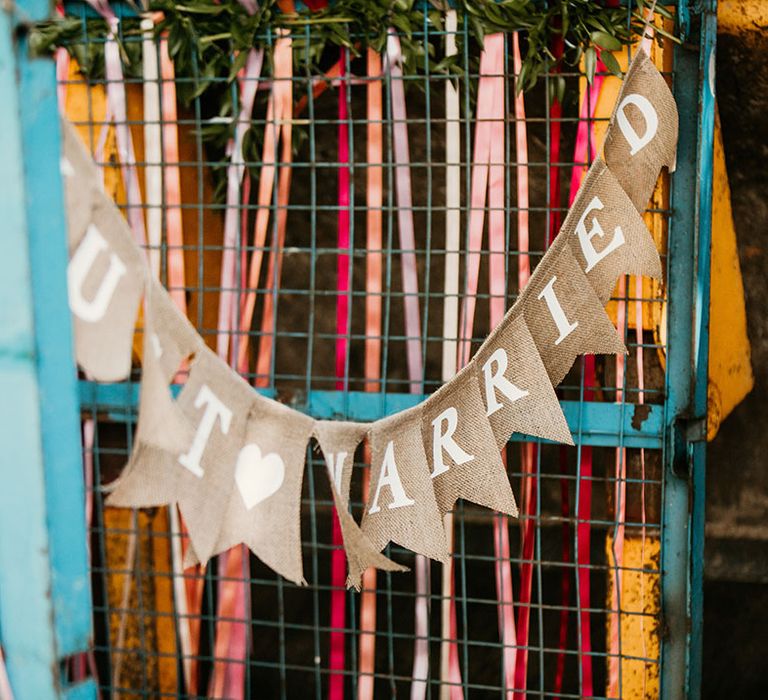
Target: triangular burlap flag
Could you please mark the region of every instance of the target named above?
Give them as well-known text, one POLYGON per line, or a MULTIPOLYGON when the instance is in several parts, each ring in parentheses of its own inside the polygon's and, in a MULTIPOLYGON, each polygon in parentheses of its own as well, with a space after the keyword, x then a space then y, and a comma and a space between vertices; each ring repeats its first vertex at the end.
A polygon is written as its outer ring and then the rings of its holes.
POLYGON ((132 340, 135 322, 142 294, 146 271, 142 254, 133 242, 126 223, 111 200, 104 193, 96 192, 91 222, 71 257, 68 268, 68 287, 70 307, 73 315, 76 360, 88 376, 98 381, 119 381, 129 376, 131 367, 132 340))
POLYGON ((354 463, 354 453, 370 428, 370 424, 366 424, 344 421, 316 421, 314 427, 314 435, 318 442, 325 460, 330 482, 340 497, 345 510, 348 506, 351 480, 354 463))
POLYGON ((157 448, 172 454, 182 454, 194 438, 194 428, 170 393, 168 373, 164 371, 162 363, 168 352, 169 342, 164 347, 155 341, 157 322, 149 299, 151 292, 149 292, 145 309, 145 322, 138 424, 135 439, 138 443, 157 448))
POLYGON ((369 429, 369 425, 342 421, 316 421, 314 428, 314 434, 319 444, 326 462, 327 472, 336 510, 338 516, 348 564, 347 587, 354 587, 359 590, 362 573, 371 566, 379 569, 393 571, 406 571, 407 568, 392 561, 376 549, 357 524, 348 509, 350 488, 355 451, 369 429))
POLYGON ((440 511, 436 501, 421 432, 421 405, 373 423, 371 430, 372 464, 369 493, 360 528, 380 552, 391 541, 419 554, 444 562, 449 557, 440 511))
POLYGON ((495 438, 497 447, 501 448, 508 440, 512 433, 519 433, 543 438, 567 444, 573 444, 571 434, 545 367, 532 336, 522 315, 515 316, 514 308, 488 337, 477 353, 470 366, 475 373, 482 391, 483 406, 495 438))
POLYGON ((560 245, 547 253, 537 267, 514 310, 519 306, 553 386, 557 386, 569 371, 578 356, 584 354, 613 354, 626 353, 625 347, 581 268, 567 245, 560 245))
POLYGON ((235 468, 241 446, 245 438, 246 421, 254 394, 252 389, 210 350, 201 348, 192 364, 189 378, 176 403, 194 427, 194 436, 183 453, 175 454, 139 443, 131 460, 132 464, 121 477, 108 501, 109 506, 145 507, 177 502, 187 527, 192 545, 199 559, 204 563, 213 555, 234 487, 235 468))
POLYGON ((66 119, 62 119, 62 154, 60 163, 63 180, 66 205, 69 248, 71 255, 82 238, 91 220, 92 210, 95 204, 97 192, 103 192, 102 177, 93 159, 80 138, 74 126, 66 119))
POLYGON ((661 280, 662 272, 660 258, 652 237, 639 213, 611 171, 599 157, 594 161, 564 222, 554 246, 563 245, 566 240, 602 303, 607 303, 615 287, 617 278, 623 274, 645 275, 661 280))
POLYGON ((674 170, 678 132, 678 112, 673 96, 666 82, 644 50, 639 49, 633 59, 626 74, 608 129, 604 146, 604 157, 607 164, 637 209, 642 212, 650 198, 662 165, 674 170))
POLYGON ((152 328, 147 328, 149 346, 158 360, 165 378, 169 381, 177 374, 183 360, 189 357, 204 346, 204 342, 185 315, 180 311, 167 291, 154 277, 147 285, 147 311, 153 318, 152 328))
POLYGON ((423 443, 429 465, 436 500, 441 513, 450 512, 460 497, 494 510, 516 517, 518 511, 501 456, 488 419, 477 379, 472 368, 468 367, 444 385, 423 404, 421 421, 423 443))
MULTIPOLYGON (((307 446, 312 433, 314 422, 311 418, 276 402, 253 393, 250 403, 244 414, 248 419, 244 439, 237 454, 234 472, 234 488, 224 516, 224 521, 212 554, 223 552, 242 542, 271 569, 297 584, 304 585, 300 522, 302 485, 307 446)), ((196 563, 193 554, 184 562, 187 566, 196 563)), ((196 547, 194 553, 200 558, 200 552, 196 547)))

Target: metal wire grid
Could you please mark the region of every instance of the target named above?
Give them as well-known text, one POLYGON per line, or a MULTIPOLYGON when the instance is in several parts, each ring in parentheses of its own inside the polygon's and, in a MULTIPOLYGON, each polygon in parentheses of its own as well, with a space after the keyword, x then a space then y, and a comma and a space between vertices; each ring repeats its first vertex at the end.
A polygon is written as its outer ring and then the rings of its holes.
MULTIPOLYGON (((310 406, 313 392, 335 389, 333 366, 336 255, 336 171, 336 90, 313 97, 311 75, 296 75, 292 80, 294 97, 307 96, 306 118, 297 120, 306 133, 294 156, 283 274, 280 287, 258 289, 259 295, 274 294, 275 344, 268 390, 300 408, 310 406)), ((161 510, 133 513, 125 525, 117 525, 104 506, 104 486, 116 477, 130 452, 135 418, 135 381, 124 388, 124 406, 82 403, 83 418, 95 418, 91 543, 98 676, 102 692, 140 697, 179 696, 184 692, 159 692, 156 685, 159 663, 182 661, 177 637, 170 653, 158 649, 157 622, 167 617, 176 635, 177 610, 158 611, 151 593, 174 575, 158 569, 146 542, 169 540, 168 526, 151 526, 161 510), (135 565, 127 568, 114 560, 133 533, 137 535, 135 565), (116 605, 109 589, 125 576, 134 577, 129 596, 116 605), (133 620, 138 637, 132 640, 114 636, 121 620, 133 620), (118 687, 113 685, 115 665, 142 670, 138 677, 125 672, 118 687)), ((590 616, 595 693, 605 692, 607 583, 615 573, 606 556, 606 536, 618 527, 612 496, 616 482, 613 447, 594 447, 590 607, 581 607, 575 552, 577 521, 573 514, 581 485, 582 434, 590 429, 580 422, 575 449, 541 445, 536 457, 535 549, 527 689, 532 697, 551 696, 561 610, 568 610, 563 697, 580 697, 581 679, 579 656, 582 612, 590 616), (569 572, 570 592, 567 605, 561 601, 561 571, 569 572), (562 492, 566 492, 571 514, 561 512, 562 492), (560 556, 563 536, 571 553, 568 561, 560 556)), ((332 503, 321 458, 309 450, 302 505, 302 540, 308 588, 297 588, 272 573, 252 556, 243 578, 249 582, 250 604, 246 697, 322 697, 327 687, 332 503)), ((425 394, 439 385, 440 369, 444 204, 443 75, 430 74, 426 59, 421 75, 405 77, 419 266, 425 394)), ((503 674, 493 579, 492 512, 459 502, 456 513, 455 573, 459 649, 464 690, 472 697, 503 697, 503 674)), ((210 282, 209 268, 220 256, 221 244, 211 245, 206 229, 213 217, 223 218, 224 205, 213 200, 209 184, 212 170, 226 166, 223 152, 203 142, 202 132, 213 105, 197 97, 178 119, 181 138, 194 140, 194 159, 181 158, 182 179, 196 183, 196 200, 183 200, 185 255, 197 255, 197 274, 187 281, 190 315, 204 337, 217 333, 209 310, 219 288, 210 282)), ((390 413, 409 386, 404 359, 403 301, 399 273, 391 108, 385 75, 384 319, 381 391, 369 398, 390 413)), ((353 77, 348 92, 352 216, 350 265, 352 281, 348 364, 339 406, 355 391, 366 389, 362 368, 365 249, 365 87, 363 77, 353 77)), ((412 673, 414 576, 382 574, 377 578, 376 696, 408 693, 412 673)), ((530 150, 532 266, 543 253, 551 212, 547 202, 550 173, 549 75, 541 87, 525 97, 530 150)), ((646 535, 657 536, 661 526, 661 453, 647 450, 645 479, 639 472, 639 450, 627 449, 627 532, 641 532, 640 491, 645 490, 646 535)), ((461 76, 463 172, 462 224, 466 229, 479 49, 464 30, 461 76)), ((514 119, 509 113, 505 122, 505 151, 493 155, 505 163, 507 269, 517 268, 514 119)), ((205 690, 211 670, 218 570, 214 563, 207 568, 199 653, 200 688, 205 690)), ((440 568, 432 565, 429 696, 438 695, 440 568)), ((643 344, 647 381, 645 403, 662 403, 664 380, 657 357, 665 349, 646 332, 643 344)), ((359 596, 347 594, 347 687, 356 694, 359 630, 359 596)), ((564 73, 568 88, 563 119, 563 155, 571 152, 577 115, 578 73, 564 73)), ((629 352, 620 408, 632 411, 637 400, 634 333, 624 330, 629 352)), ((611 360, 599 360, 594 401, 615 401, 611 360)), ((573 369, 562 389, 564 397, 585 404, 582 361, 573 369)), ((487 287, 481 284, 474 335, 478 342, 487 335, 487 287)), ((253 121, 254 131, 265 129, 264 105, 271 80, 263 78, 253 121)), ((517 494, 521 478, 519 448, 508 447, 509 476, 517 494)), ((516 592, 522 556, 512 523, 514 586, 516 592)), ((658 582, 659 564, 623 568, 658 582)), ((505 69, 506 104, 510 106, 514 89, 510 50, 505 69)), ((360 469, 356 470, 352 492, 354 514, 360 516, 360 469)), ((656 616, 638 609, 622 609, 623 615, 647 618, 647 625, 658 627, 656 616)), ((364 76, 361 62, 347 57, 347 75, 364 76)), ((651 656, 621 655, 658 667, 659 646, 651 656)), ((413 566, 413 555, 393 546, 394 559, 413 566)), ((425 37, 440 47, 441 34, 425 22, 425 37)), ((94 143, 102 126, 88 105, 94 143)), ((574 164, 564 158, 559 164, 564 185, 574 164)), ((306 50, 313 38, 312 26, 299 29, 306 50)), ((516 299, 516 283, 510 275, 507 305, 516 299)), ((262 163, 251 159, 247 165, 256 178, 262 163)), ((224 89, 236 91, 224 78, 211 78, 224 89)), ((274 224, 264 254, 275 248, 274 224)), ((125 33, 122 42, 140 41, 141 37, 125 33)), ((86 17, 85 9, 74 4, 69 10, 86 17)), ((248 204, 250 222, 257 205, 248 204)), ((251 330, 253 347, 260 330, 251 330)), ((276 37, 263 37, 269 47, 276 37)), ((625 444, 621 433, 615 447, 625 444)))

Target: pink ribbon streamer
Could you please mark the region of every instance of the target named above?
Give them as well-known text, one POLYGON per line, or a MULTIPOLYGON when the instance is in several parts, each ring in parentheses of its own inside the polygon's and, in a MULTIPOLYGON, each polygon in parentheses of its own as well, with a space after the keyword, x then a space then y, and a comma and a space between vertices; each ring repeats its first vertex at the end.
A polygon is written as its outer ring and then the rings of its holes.
POLYGON ((231 332, 236 328, 235 304, 236 286, 236 270, 240 192, 244 169, 244 159, 242 151, 243 138, 249 126, 263 61, 263 49, 251 49, 248 54, 244 74, 240 80, 241 104, 234 135, 227 144, 227 154, 230 159, 230 163, 227 168, 227 190, 221 271, 221 290, 219 296, 219 312, 217 344, 217 352, 225 361, 229 356, 228 350, 230 346, 236 351, 238 344, 231 332))
MULTIPOLYGON (((402 71, 402 59, 400 42, 394 29, 390 28, 386 48, 386 70, 390 79, 390 85, 395 165, 395 187, 398 210, 398 225, 401 254, 401 264, 404 301, 406 351, 411 393, 422 393, 423 377, 420 312, 418 294, 418 281, 411 187, 409 147, 407 129, 407 118, 402 71)), ((415 561, 416 587, 414 660, 412 676, 411 695, 412 700, 424 698, 429 667, 429 564, 426 558, 417 555, 415 561)))
POLYGON ((417 264, 413 219, 413 209, 411 191, 410 160, 407 127, 407 118, 402 71, 402 58, 399 40, 394 30, 390 28, 387 43, 387 70, 390 77, 390 81, 395 167, 395 183, 398 211, 398 222, 401 252, 401 265, 403 282, 407 360, 411 393, 422 393, 423 374, 417 264))
MULTIPOLYGON (((462 308, 460 327, 460 364, 465 364, 471 356, 471 340, 476 301, 485 214, 486 192, 489 206, 489 262, 490 318, 492 326, 499 323, 504 314, 506 287, 504 213, 504 75, 505 35, 498 33, 485 37, 480 67, 473 161, 471 180, 469 238, 467 256, 466 294, 462 308), (492 145, 496 154, 492 158, 492 145)), ((508 522, 506 516, 498 515, 494 518, 495 577, 499 606, 499 631, 503 646, 503 663, 506 689, 511 690, 514 686, 514 672, 517 649, 514 617, 508 522)), ((523 168, 518 185, 522 199, 518 224, 522 245, 527 241, 527 169, 523 168)), ((517 161, 525 163, 525 135, 518 132, 516 138, 520 151, 517 161)), ((515 103, 518 109, 523 105, 519 98, 515 103)))
MULTIPOLYGON (((282 145, 278 184, 276 221, 277 239, 275 248, 271 252, 268 269, 266 287, 271 287, 279 277, 282 245, 285 235, 285 226, 291 175, 289 164, 291 160, 292 100, 292 54, 290 33, 281 29, 273 51, 274 78, 267 108, 261 171, 257 201, 258 205, 254 227, 253 246, 248 275, 248 290, 241 302, 240 323, 240 338, 238 354, 238 369, 244 373, 248 368, 248 343, 265 249, 273 190, 278 163, 277 154, 278 140, 282 145)), ((265 298, 255 382, 260 385, 268 381, 271 364, 273 340, 272 330, 274 297, 270 293, 265 298)))
MULTIPOLYGON (((579 627, 578 644, 581 687, 581 696, 593 696, 593 679, 590 618, 590 569, 591 535, 592 467, 592 447, 581 447, 577 485, 579 495, 576 506, 577 531, 576 546, 579 627)), ((573 203, 588 165, 597 155, 597 146, 594 134, 594 116, 599 95, 604 79, 605 66, 598 60, 597 71, 592 84, 587 90, 582 101, 574 155, 574 163, 584 165, 574 165, 570 187, 569 206, 573 203)), ((584 357, 583 400, 592 400, 592 388, 595 383, 595 359, 593 355, 584 357)))
MULTIPOLYGON (((245 133, 249 127, 263 62, 263 49, 250 49, 245 66, 238 78, 241 106, 236 124, 234 137, 226 144, 230 163, 227 169, 227 194, 224 233, 217 345, 217 352, 236 369, 239 336, 231 334, 237 327, 238 316, 235 301, 238 280, 236 251, 241 211, 239 207, 245 164, 242 148, 245 133)), ((247 632, 248 604, 249 556, 246 548, 239 546, 220 556, 218 564, 220 574, 215 653, 216 660, 209 690, 210 697, 243 698, 245 690, 245 667, 247 655, 247 632)))
MULTIPOLYGON (((619 606, 623 577, 623 559, 626 513, 626 448, 617 448, 615 456, 615 473, 614 496, 615 521, 613 545, 614 561, 613 580, 611 590, 611 612, 609 616, 609 637, 608 680, 609 694, 620 691, 620 657, 621 650, 620 639, 620 611, 619 606)), ((626 324, 626 277, 622 276, 618 281, 617 328, 622 333, 626 324)), ((616 403, 624 401, 625 355, 616 355, 616 403)))
MULTIPOLYGON (((350 179, 349 160, 348 87, 346 73, 347 51, 342 47, 340 60, 341 68, 338 95, 338 161, 340 165, 338 170, 337 259, 336 353, 335 361, 336 389, 342 391, 347 389, 347 370, 350 304, 350 179)), ((343 547, 343 540, 337 512, 332 512, 332 540, 334 548, 331 554, 330 662, 329 691, 329 700, 343 700, 344 690, 346 603, 345 585, 346 577, 346 558, 343 547)))
POLYGON ((107 82, 107 98, 114 121, 127 205, 127 217, 137 243, 142 248, 146 247, 146 237, 137 169, 132 137, 128 123, 125 86, 119 47, 116 38, 119 26, 119 20, 106 0, 86 0, 107 22, 111 30, 105 44, 105 70, 107 82))

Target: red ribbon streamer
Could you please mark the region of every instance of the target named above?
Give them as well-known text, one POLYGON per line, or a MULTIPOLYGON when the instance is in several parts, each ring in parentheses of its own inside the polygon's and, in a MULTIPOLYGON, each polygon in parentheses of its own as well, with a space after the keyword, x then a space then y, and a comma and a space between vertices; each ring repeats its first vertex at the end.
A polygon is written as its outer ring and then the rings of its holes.
MULTIPOLYGON (((340 165, 338 171, 337 264, 336 347, 336 361, 335 365, 336 389, 342 391, 347 389, 346 375, 347 371, 350 301, 349 275, 350 257, 350 188, 348 111, 347 107, 348 89, 346 74, 347 50, 342 47, 340 61, 341 66, 338 97, 338 161, 340 165)), ((334 547, 331 556, 330 659, 329 700, 344 700, 344 687, 346 606, 345 582, 346 578, 346 559, 343 547, 343 540, 338 516, 334 509, 332 516, 332 539, 334 547)))

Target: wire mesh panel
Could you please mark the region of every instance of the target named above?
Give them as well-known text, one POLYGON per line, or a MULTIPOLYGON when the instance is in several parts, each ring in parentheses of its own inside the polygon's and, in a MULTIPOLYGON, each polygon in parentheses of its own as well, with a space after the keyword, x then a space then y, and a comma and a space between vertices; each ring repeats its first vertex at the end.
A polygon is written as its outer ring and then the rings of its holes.
MULTIPOLYGON (((461 256, 458 300, 467 299, 466 253, 472 196, 481 46, 465 24, 458 27, 458 51, 451 70, 438 66, 446 47, 447 27, 425 12, 423 28, 404 40, 428 47, 418 65, 407 65, 403 79, 407 114, 402 119, 386 60, 372 71, 363 39, 349 51, 326 42, 322 24, 298 23, 279 33, 266 30, 254 43, 265 47, 262 69, 249 86, 239 56, 226 56, 233 72, 176 79, 160 75, 162 158, 158 165, 147 160, 140 21, 130 13, 118 24, 130 129, 141 186, 141 212, 148 222, 154 207, 162 216, 159 275, 172 292, 181 292, 189 317, 212 348, 217 342, 227 202, 227 176, 234 122, 248 88, 257 90, 243 140, 244 172, 235 197, 235 308, 254 307, 246 327, 233 326, 240 357, 230 358, 255 388, 318 418, 372 420, 415 404, 443 383, 445 337, 448 194, 446 84, 455 85, 459 96, 461 256), (153 165, 162 173, 162 199, 154 204, 143 179, 153 165), (276 46, 290 37, 289 70, 277 77, 276 46), (405 208, 413 219, 415 250, 403 242, 401 217, 405 208), (184 285, 174 289, 169 260, 181 250, 184 285), (403 257, 414 256, 418 289, 409 291, 403 257), (424 376, 414 377, 407 357, 415 339, 424 376), (381 86, 382 114, 371 116, 370 85, 381 86), (291 113, 275 117, 281 85, 288 93, 291 113), (371 158, 371 136, 381 127, 382 161, 371 158), (408 295, 418 298, 417 337, 409 320, 408 295), (371 297, 379 299, 381 325, 371 332, 371 297), (399 197, 410 174, 410 207, 399 197), (370 289, 380 264, 381 289, 370 289), (172 242, 170 230, 182 231, 181 245, 172 242), (397 146, 405 125, 408 149, 397 146), (380 207, 370 192, 381 186, 380 207), (180 197, 168 185, 177 177, 180 197)), ((453 522, 453 593, 446 596, 440 564, 429 564, 426 694, 436 698, 450 681, 470 697, 505 697, 505 666, 494 538, 507 527, 513 578, 515 691, 533 697, 637 697, 658 694, 661 653, 661 548, 665 386, 664 287, 626 278, 608 308, 630 352, 625 358, 580 358, 558 391, 577 446, 563 447, 515 435, 505 449, 507 470, 522 512, 519 520, 493 522, 498 515, 467 502, 458 503, 453 522), (449 681, 439 668, 445 641, 454 634, 460 678, 449 681), (441 623, 451 599, 455 607, 455 633, 441 623)), ((168 508, 128 511, 107 507, 104 500, 131 453, 137 407, 138 369, 132 381, 114 386, 81 381, 95 636, 93 657, 73 663, 72 673, 91 672, 105 695, 125 697, 239 696, 235 691, 215 686, 218 668, 241 668, 245 697, 325 697, 334 676, 355 696, 365 680, 360 650, 375 648, 371 670, 377 698, 408 694, 413 683, 416 630, 414 574, 379 573, 363 593, 345 592, 341 628, 330 620, 336 586, 332 585, 333 503, 320 453, 309 449, 302 496, 302 546, 307 587, 288 583, 253 556, 221 555, 204 569, 179 567, 185 527, 168 508), (221 643, 223 637, 244 635, 244 652, 221 643), (341 642, 344 662, 332 661, 332 634, 341 642)), ((545 76, 524 97, 524 114, 518 109, 512 33, 504 36, 502 137, 491 145, 491 163, 502 165, 505 306, 512 306, 521 288, 520 266, 536 267, 568 209, 570 189, 594 157, 612 108, 617 80, 599 65, 594 90, 576 65, 545 76), (527 242, 520 225, 527 218, 527 242)), ((121 151, 104 66, 104 41, 87 28, 102 21, 84 5, 72 3, 71 64, 60 63, 60 100, 102 167, 108 192, 128 209, 121 151)), ((489 248, 483 244, 472 348, 490 332, 489 248)), ((662 180, 645 217, 663 254, 669 217, 669 182, 662 180)), ((351 511, 359 521, 369 454, 361 448, 353 478, 351 511)), ((172 32, 165 45, 153 35, 150 43, 161 65, 169 45, 175 61, 194 62, 195 55, 180 55, 172 32)), ((413 570, 420 565, 413 554, 393 545, 386 552, 413 570)), ((667 47, 656 57, 672 81, 671 50, 667 47)))

